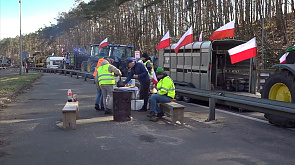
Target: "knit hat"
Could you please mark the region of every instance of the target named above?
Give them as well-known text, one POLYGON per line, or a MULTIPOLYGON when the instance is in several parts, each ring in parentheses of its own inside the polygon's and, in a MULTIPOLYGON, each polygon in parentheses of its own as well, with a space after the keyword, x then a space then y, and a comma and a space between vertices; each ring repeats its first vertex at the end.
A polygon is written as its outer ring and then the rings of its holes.
POLYGON ((149 56, 147 53, 143 53, 142 56, 143 57, 147 59, 149 56))
POLYGON ((163 73, 164 71, 163 67, 158 67, 156 71, 156 73, 163 73))

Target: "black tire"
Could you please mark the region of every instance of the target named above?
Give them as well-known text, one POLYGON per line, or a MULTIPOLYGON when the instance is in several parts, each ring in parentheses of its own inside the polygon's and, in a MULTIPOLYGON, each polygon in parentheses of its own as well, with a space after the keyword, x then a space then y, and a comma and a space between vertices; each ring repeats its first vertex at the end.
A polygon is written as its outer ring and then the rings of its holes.
POLYGON ((98 59, 96 58, 89 58, 87 62, 87 72, 94 72, 95 70, 95 68, 97 64, 98 59))
POLYGON ((175 99, 178 101, 182 101, 183 99, 183 97, 181 95, 175 94, 175 99))
POLYGON ((87 61, 83 61, 81 64, 81 71, 87 71, 87 61))
MULTIPOLYGON (((261 97, 265 99, 269 99, 269 93, 272 87, 277 83, 282 83, 286 85, 290 91, 292 102, 293 103, 295 103, 295 77, 290 71, 286 70, 280 70, 269 76, 264 85, 263 88, 261 95, 261 97)), ((295 126, 295 120, 270 114, 266 114, 263 116, 268 119, 269 123, 276 125, 280 127, 285 127, 290 128, 290 127, 294 128, 295 126)))
POLYGON ((187 103, 191 102, 191 98, 184 96, 183 97, 183 101, 187 102, 187 103))

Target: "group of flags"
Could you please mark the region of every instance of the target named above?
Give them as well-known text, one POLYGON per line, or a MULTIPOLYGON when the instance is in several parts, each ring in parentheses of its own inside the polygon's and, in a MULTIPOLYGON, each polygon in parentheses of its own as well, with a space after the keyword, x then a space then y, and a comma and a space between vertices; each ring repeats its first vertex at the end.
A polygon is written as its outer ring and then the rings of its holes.
MULTIPOLYGON (((228 50, 229 55, 230 55, 232 65, 233 64, 257 56, 257 48, 256 39, 255 37, 243 44, 237 46, 228 50)), ((213 32, 210 38, 211 41, 228 37, 234 37, 235 24, 235 20, 232 21, 217 29, 217 30, 213 32)), ((182 47, 191 43, 193 43, 193 30, 191 26, 180 39, 176 44, 174 50, 177 55, 179 50, 182 47)), ((170 36, 169 29, 168 31, 161 40, 159 44, 156 48, 157 48, 157 50, 163 49, 171 46, 170 36)), ((106 38, 100 43, 99 48, 103 47, 108 45, 108 38, 106 38)), ((153 81, 155 85, 157 82, 156 75, 153 75, 153 81)), ((201 32, 199 37, 199 41, 202 41, 202 32, 201 32)))
MULTIPOLYGON (((257 54, 257 48, 256 39, 255 37, 249 41, 248 42, 241 45, 239 45, 229 50, 228 51, 229 54, 231 59, 231 64, 236 63, 256 56, 257 54)), ((211 41, 228 37, 234 37, 234 35, 235 21, 232 21, 219 28, 215 31, 212 34, 210 38, 211 41)), ((193 43, 193 34, 192 27, 190 27, 177 43, 174 49, 175 53, 178 54, 179 49, 183 46, 193 43)), ((170 46, 171 45, 169 31, 168 31, 162 39, 157 47, 157 50, 163 49, 170 46)), ((201 32, 199 37, 199 41, 202 41, 202 32, 201 32)))

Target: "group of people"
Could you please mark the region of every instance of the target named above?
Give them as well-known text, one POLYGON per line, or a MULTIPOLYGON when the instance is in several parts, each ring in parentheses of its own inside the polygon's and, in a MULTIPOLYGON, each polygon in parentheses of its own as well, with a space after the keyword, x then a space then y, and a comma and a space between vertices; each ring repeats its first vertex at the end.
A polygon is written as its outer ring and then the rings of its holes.
MULTIPOLYGON (((167 74, 162 67, 158 67, 156 71, 156 75, 158 80, 156 87, 158 92, 154 94, 153 93, 149 99, 150 94, 150 90, 151 80, 153 77, 154 67, 148 54, 144 53, 142 56, 142 62, 138 62, 133 58, 129 58, 127 61, 128 66, 131 70, 126 79, 123 83, 125 86, 132 78, 137 79, 140 83, 140 88, 139 92, 140 98, 144 100, 144 103, 142 107, 138 112, 146 112, 148 109, 147 104, 149 103, 151 112, 146 116, 151 117, 161 117, 164 115, 162 111, 158 106, 157 103, 161 103, 170 102, 174 99, 175 95, 175 87, 173 81, 167 74)), ((116 84, 115 79, 115 75, 122 76, 121 71, 113 65, 115 57, 109 56, 111 57, 103 58, 99 59, 94 73, 93 74, 97 87, 97 93, 95 101, 95 109, 104 111, 106 115, 113 113, 113 106, 112 93, 116 84)))

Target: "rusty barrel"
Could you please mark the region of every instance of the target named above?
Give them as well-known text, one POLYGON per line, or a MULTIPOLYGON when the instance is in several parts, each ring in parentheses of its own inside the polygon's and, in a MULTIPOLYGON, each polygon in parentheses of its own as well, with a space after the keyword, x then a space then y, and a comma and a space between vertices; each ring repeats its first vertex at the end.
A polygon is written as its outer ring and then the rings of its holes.
POLYGON ((120 121, 118 122, 126 121, 130 121, 131 111, 131 102, 132 92, 128 91, 116 90, 116 88, 113 92, 113 113, 114 121, 120 121))

